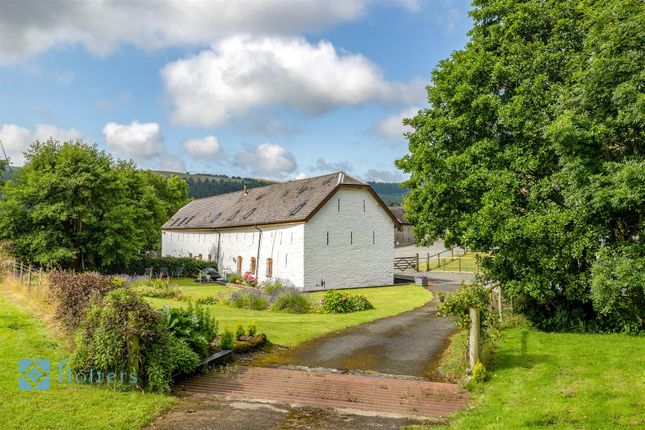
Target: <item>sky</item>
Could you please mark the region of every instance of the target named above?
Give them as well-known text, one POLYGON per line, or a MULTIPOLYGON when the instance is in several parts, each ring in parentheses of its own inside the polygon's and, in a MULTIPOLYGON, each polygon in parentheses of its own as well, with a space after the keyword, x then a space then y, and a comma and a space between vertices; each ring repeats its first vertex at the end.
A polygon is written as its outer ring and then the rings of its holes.
POLYGON ((465 45, 470 24, 469 2, 444 0, 242 1, 116 1, 0 0, 0 137, 14 166, 24 164, 23 152, 35 139, 83 139, 122 159, 132 159, 142 168, 183 172, 221 174, 285 180, 307 177, 343 170, 364 180, 387 182, 404 179, 393 163, 408 151, 402 121, 427 105, 425 89, 438 62, 465 45))

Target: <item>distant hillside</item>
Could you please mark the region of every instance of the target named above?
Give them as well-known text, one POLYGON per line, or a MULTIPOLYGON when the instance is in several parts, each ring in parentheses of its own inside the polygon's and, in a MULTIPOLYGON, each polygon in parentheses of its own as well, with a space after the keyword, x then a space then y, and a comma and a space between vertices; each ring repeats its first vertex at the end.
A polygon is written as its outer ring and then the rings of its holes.
MULTIPOLYGON (((176 172, 158 171, 161 175, 174 175, 186 180, 189 186, 189 197, 196 198, 200 198, 242 190, 246 182, 247 188, 253 188, 261 186, 269 185, 276 182, 262 179, 246 178, 235 176, 230 177, 225 175, 180 173, 176 172)), ((400 184, 394 183, 368 182, 386 204, 390 206, 402 204, 403 195, 407 194, 407 189, 401 189, 400 184)))
MULTIPOLYGON (((211 174, 197 174, 163 171, 155 171, 165 176, 173 175, 186 180, 189 187, 189 197, 194 198, 200 198, 243 190, 245 183, 249 189, 272 184, 276 182, 263 179, 248 178, 236 176, 219 175, 211 174)), ((401 205, 404 196, 409 190, 400 188, 400 183, 367 182, 388 206, 396 206, 401 205)), ((5 173, 5 179, 8 179, 15 174, 19 167, 10 166, 5 173)))
POLYGON ((230 177, 225 175, 201 174, 180 173, 176 172, 158 171, 156 172, 165 176, 173 175, 185 179, 189 187, 189 197, 194 198, 201 198, 243 190, 245 183, 248 188, 253 188, 268 185, 275 182, 261 179, 246 178, 235 176, 230 177))

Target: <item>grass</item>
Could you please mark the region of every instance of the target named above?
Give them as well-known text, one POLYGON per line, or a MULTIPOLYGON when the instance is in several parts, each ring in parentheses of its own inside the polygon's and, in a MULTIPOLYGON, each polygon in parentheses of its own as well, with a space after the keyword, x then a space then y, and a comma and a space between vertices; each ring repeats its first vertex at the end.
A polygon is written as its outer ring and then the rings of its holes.
POLYGON ((477 259, 478 255, 485 255, 482 253, 469 253, 462 256, 458 256, 450 257, 452 256, 440 257, 437 261, 436 257, 430 259, 429 270, 428 267, 427 259, 422 256, 419 257, 419 271, 436 271, 459 272, 464 272, 479 273, 479 265, 477 259))
MULTIPOLYGON (((381 318, 395 315, 419 307, 432 299, 432 294, 425 288, 412 285, 398 285, 394 286, 344 290, 343 291, 365 295, 373 303, 375 309, 348 314, 295 314, 267 311, 258 311, 234 308, 223 304, 208 305, 209 310, 222 327, 234 327, 238 324, 244 325, 253 320, 256 324, 259 332, 265 333, 272 343, 285 346, 291 346, 328 333, 381 318)), ((227 295, 235 288, 212 284, 197 284, 182 279, 176 282, 184 295, 190 296, 194 299, 209 296, 227 295)), ((173 307, 185 306, 185 303, 171 300, 149 298, 150 302, 159 307, 166 305, 173 307)), ((310 293, 313 300, 318 301, 324 296, 323 292, 310 293)))
MULTIPOLYGON (((475 388, 472 396, 471 409, 453 416, 449 426, 432 428, 481 429, 515 429, 548 427, 555 429, 598 429, 645 428, 645 338, 620 335, 546 333, 524 328, 515 328, 502 331, 488 366, 492 373, 489 381, 475 388)), ((445 367, 458 367, 457 360, 451 360, 445 367)))
POLYGON ((0 392, 2 403, 0 409, 0 421, 3 429, 86 429, 133 429, 142 427, 171 406, 174 402, 174 398, 168 396, 135 392, 120 392, 105 388, 58 383, 56 363, 67 355, 60 340, 38 319, 30 312, 10 302, 0 289, 0 392), (18 359, 49 359, 52 366, 51 389, 46 391, 18 391, 18 359))

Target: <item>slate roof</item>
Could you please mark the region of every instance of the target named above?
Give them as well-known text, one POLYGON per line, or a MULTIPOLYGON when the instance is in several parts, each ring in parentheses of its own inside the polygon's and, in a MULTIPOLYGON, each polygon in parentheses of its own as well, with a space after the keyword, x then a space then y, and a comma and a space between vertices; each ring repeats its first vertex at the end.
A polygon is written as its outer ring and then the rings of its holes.
POLYGON ((339 187, 355 187, 364 188, 371 192, 376 199, 392 218, 394 223, 398 226, 398 222, 378 196, 369 185, 343 172, 332 173, 332 174, 275 184, 194 200, 183 207, 169 220, 162 226, 162 230, 205 229, 219 229, 259 225, 265 225, 308 221, 339 187))
POLYGON ((406 225, 410 224, 405 218, 405 210, 403 207, 399 206, 397 207, 391 207, 389 208, 391 212, 392 212, 399 222, 400 224, 404 224, 406 225))

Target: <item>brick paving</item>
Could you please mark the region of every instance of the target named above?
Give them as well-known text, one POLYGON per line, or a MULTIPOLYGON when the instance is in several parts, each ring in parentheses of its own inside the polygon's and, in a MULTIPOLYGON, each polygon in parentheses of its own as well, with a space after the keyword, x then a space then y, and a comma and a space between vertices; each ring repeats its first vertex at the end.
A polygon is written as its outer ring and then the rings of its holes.
POLYGON ((177 390, 192 393, 217 394, 233 400, 266 401, 350 410, 361 413, 395 417, 412 417, 432 419, 445 417, 454 412, 465 408, 468 400, 468 394, 455 384, 441 383, 415 379, 404 379, 388 377, 356 375, 277 368, 267 368, 234 366, 215 373, 196 376, 178 386, 177 390))

